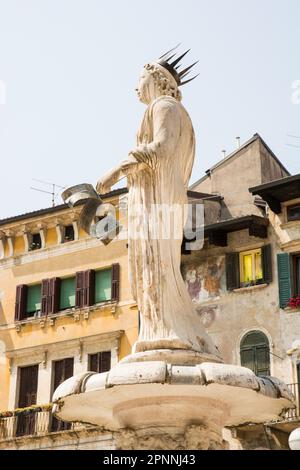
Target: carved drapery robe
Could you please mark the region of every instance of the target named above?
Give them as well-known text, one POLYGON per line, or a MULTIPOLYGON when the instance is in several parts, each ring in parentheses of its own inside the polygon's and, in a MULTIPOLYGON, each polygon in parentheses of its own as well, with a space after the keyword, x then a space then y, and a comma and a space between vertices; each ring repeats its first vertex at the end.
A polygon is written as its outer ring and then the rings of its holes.
POLYGON ((163 204, 176 210, 176 204, 180 209, 187 203, 187 190, 195 155, 195 134, 188 114, 180 102, 169 96, 159 96, 148 106, 137 136, 137 148, 130 152, 139 163, 128 172, 128 197, 129 272, 133 298, 136 300, 141 315, 140 333, 137 343, 135 344, 135 352, 155 349, 191 349, 199 352, 218 354, 219 353, 204 330, 199 317, 195 311, 180 271, 182 237, 185 220, 177 221, 177 229, 171 231, 171 239, 164 239, 162 233, 168 233, 165 224, 169 223, 159 207, 163 204), (159 232, 157 237, 152 237, 158 227, 166 228, 166 231, 159 232))

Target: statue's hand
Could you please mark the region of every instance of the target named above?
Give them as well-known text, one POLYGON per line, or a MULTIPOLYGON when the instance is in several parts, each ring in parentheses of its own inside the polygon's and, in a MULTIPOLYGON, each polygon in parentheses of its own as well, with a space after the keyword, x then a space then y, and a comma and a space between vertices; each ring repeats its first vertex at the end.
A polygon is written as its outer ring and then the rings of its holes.
POLYGON ((138 166, 138 162, 137 161, 133 155, 129 154, 128 158, 122 161, 121 163, 121 167, 123 174, 127 175, 138 166))
POLYGON ((99 179, 96 185, 96 190, 98 193, 99 194, 104 194, 108 192, 110 192, 111 188, 107 183, 105 180, 105 176, 104 178, 99 179))

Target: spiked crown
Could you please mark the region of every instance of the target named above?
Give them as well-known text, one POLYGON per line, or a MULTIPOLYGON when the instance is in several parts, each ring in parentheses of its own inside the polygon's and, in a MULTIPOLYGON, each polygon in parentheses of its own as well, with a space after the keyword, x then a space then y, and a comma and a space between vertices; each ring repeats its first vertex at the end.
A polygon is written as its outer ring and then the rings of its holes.
POLYGON ((190 50, 188 50, 178 57, 172 62, 169 62, 176 56, 176 52, 172 53, 178 48, 180 44, 179 44, 161 56, 156 62, 163 67, 169 71, 174 78, 178 86, 184 85, 196 78, 199 74, 187 80, 183 81, 181 80, 188 75, 194 65, 198 64, 198 60, 191 65, 180 71, 178 69, 182 66, 179 63, 183 58, 190 50))

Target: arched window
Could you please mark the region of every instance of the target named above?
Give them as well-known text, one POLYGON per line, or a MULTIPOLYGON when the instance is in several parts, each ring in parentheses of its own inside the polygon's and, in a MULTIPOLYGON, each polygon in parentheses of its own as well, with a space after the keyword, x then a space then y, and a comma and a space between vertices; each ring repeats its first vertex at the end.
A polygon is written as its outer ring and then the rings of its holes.
POLYGON ((270 375, 270 351, 269 342, 267 336, 263 333, 259 331, 253 331, 246 334, 243 338, 241 342, 240 350, 241 360, 241 365, 250 369, 258 376, 266 376, 270 375))

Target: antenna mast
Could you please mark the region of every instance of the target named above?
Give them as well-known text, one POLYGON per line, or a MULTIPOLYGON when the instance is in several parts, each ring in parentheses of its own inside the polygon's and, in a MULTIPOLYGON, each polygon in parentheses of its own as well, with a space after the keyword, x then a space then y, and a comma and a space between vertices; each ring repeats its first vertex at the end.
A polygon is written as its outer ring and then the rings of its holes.
POLYGON ((55 183, 53 183, 45 182, 45 181, 33 178, 32 180, 38 182, 42 184, 47 185, 52 187, 52 191, 48 191, 33 187, 30 187, 30 189, 41 192, 49 194, 52 196, 52 207, 55 207, 55 197, 58 193, 56 192, 56 188, 66 189, 63 187, 55 183))

